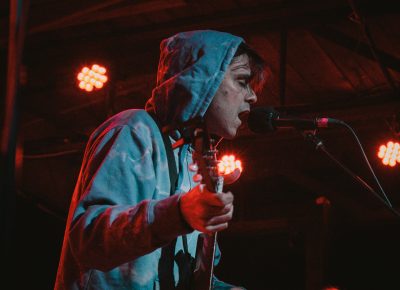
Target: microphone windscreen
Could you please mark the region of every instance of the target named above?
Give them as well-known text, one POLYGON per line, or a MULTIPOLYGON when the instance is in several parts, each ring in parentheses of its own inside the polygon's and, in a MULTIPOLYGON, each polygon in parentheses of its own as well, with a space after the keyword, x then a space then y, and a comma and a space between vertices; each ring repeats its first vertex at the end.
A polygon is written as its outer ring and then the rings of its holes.
POLYGON ((251 110, 249 115, 248 118, 248 126, 251 131, 255 133, 266 133, 274 131, 276 129, 273 123, 275 119, 279 118, 279 113, 276 111, 271 107, 256 107, 251 110))

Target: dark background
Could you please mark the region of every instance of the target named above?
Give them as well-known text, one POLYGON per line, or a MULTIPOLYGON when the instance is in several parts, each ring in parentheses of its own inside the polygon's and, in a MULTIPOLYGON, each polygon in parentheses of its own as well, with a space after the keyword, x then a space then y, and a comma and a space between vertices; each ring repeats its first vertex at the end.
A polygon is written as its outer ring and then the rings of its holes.
MULTIPOLYGON (((259 97, 258 106, 273 106, 283 114, 312 118, 325 116, 343 120, 355 130, 382 185, 395 208, 399 209, 399 165, 393 168, 384 167, 376 156, 379 145, 389 139, 399 141, 400 19, 396 1, 289 0, 141 1, 124 0, 104 1, 79 1, 31 0, 28 7, 21 60, 18 110, 19 114, 18 150, 21 161, 16 168, 16 211, 3 204, 16 228, 12 258, 16 265, 16 289, 49 289, 53 287, 69 203, 80 166, 85 144, 92 130, 112 114, 128 108, 142 108, 155 83, 160 41, 180 31, 196 29, 218 29, 243 36, 269 63, 272 78, 259 97), (87 94, 77 88, 76 75, 83 65, 90 65, 95 62, 108 66, 109 80, 104 89, 87 94)), ((218 235, 224 259, 216 270, 221 279, 245 286, 249 289, 296 289, 319 290, 324 285, 337 285, 341 290, 366 289, 398 289, 397 269, 400 253, 399 218, 390 213, 381 202, 348 175, 325 155, 304 140, 300 131, 284 129, 265 135, 255 135, 246 128, 235 141, 222 141, 220 153, 235 152, 244 162, 244 171, 238 182, 226 187, 235 193, 235 215, 229 229, 218 235)), ((317 132, 327 148, 337 159, 378 190, 353 136, 344 128, 333 128, 317 132)), ((6 76, 10 1, 2 1, 0 7, 0 40, 1 62, 1 86, 3 95, 8 82, 6 76)), ((4 117, 6 102, 2 102, 0 113, 4 117)), ((2 116, 1 127, 8 126, 2 116)))

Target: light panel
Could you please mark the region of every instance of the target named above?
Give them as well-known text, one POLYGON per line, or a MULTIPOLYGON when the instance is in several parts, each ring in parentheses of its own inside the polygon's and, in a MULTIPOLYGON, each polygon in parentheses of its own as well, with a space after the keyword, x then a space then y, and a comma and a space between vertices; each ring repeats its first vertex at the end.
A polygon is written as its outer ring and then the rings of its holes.
POLYGON ((106 74, 107 71, 106 68, 97 64, 93 64, 90 68, 86 66, 82 68, 82 70, 78 73, 77 78, 79 82, 78 87, 79 85, 79 88, 88 92, 90 92, 96 89, 101 89, 104 85, 107 82, 108 78, 106 74))
POLYGON ((218 164, 218 170, 221 175, 224 175, 229 174, 235 170, 235 169, 239 169, 241 173, 242 169, 242 163, 240 160, 236 160, 236 158, 235 156, 231 154, 232 155, 225 155, 223 156, 218 164))
POLYGON ((394 167, 398 162, 400 165, 400 144, 397 142, 390 141, 385 145, 381 145, 377 154, 377 156, 381 159, 383 164, 387 166, 394 167))

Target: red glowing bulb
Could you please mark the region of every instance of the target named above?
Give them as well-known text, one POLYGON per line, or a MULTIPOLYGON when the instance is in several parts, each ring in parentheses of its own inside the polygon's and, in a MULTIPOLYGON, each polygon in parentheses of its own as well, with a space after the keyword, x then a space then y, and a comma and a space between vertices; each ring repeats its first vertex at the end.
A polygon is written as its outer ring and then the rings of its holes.
POLYGON ((106 68, 101 66, 97 64, 93 64, 89 70, 89 67, 83 67, 81 71, 77 74, 77 80, 79 81, 78 86, 79 88, 88 92, 90 92, 94 90, 95 89, 101 89, 104 85, 105 82, 107 82, 108 78, 105 74, 107 70, 106 69, 106 68))

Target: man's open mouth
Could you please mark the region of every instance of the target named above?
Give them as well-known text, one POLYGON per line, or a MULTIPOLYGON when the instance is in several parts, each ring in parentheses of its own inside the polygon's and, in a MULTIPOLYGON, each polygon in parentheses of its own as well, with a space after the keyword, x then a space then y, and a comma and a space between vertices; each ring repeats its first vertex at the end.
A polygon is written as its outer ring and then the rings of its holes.
POLYGON ((238 117, 241 121, 241 125, 240 128, 242 128, 247 125, 247 122, 250 111, 246 111, 248 110, 244 111, 240 113, 239 113, 238 117))

